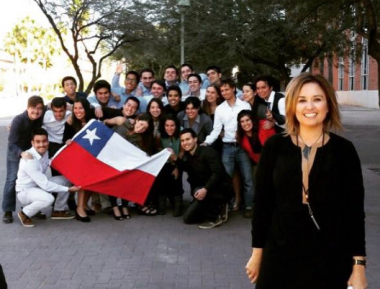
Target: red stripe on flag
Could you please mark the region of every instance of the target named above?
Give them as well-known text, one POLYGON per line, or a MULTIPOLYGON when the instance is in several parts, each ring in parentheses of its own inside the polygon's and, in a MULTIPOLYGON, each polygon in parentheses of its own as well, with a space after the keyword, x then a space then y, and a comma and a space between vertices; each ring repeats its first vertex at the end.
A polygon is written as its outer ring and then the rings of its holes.
POLYGON ((140 170, 131 170, 119 171, 108 165, 101 162, 82 147, 74 141, 54 158, 51 165, 74 184, 80 186, 84 189, 118 197, 141 204, 143 204, 155 179, 153 175, 147 173, 140 170))

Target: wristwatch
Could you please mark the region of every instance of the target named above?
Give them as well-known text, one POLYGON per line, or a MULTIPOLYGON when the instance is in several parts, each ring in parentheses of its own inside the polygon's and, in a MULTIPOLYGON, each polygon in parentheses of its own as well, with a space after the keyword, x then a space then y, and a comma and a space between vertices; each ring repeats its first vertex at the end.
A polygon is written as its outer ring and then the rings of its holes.
POLYGON ((353 259, 353 265, 360 265, 366 267, 367 264, 366 260, 357 259, 353 259))

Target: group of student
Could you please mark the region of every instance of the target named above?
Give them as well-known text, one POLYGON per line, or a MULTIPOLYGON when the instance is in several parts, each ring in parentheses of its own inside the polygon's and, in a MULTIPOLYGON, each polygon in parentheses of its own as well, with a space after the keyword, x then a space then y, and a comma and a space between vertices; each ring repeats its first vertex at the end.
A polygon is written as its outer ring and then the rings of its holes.
POLYGON ((73 186, 53 168, 51 180, 45 175, 48 165, 48 158, 53 156, 64 145, 70 145, 72 137, 91 119, 98 119, 148 155, 152 155, 164 149, 170 150, 171 156, 158 175, 143 206, 137 206, 140 214, 152 216, 166 213, 167 201, 171 203, 173 217, 183 216, 184 222, 190 224, 197 223, 202 230, 221 225, 228 217, 228 210, 244 209, 244 217, 251 218, 254 186, 254 172, 264 143, 272 135, 283 131, 285 120, 285 102, 282 94, 273 91, 272 78, 264 76, 244 85, 241 92, 231 78, 223 78, 219 67, 211 66, 206 69, 206 75, 195 73, 191 65, 185 63, 180 67, 182 82, 178 83, 179 75, 176 66, 167 66, 163 80, 156 80, 152 70, 144 69, 139 73, 132 71, 125 72, 124 87, 119 82, 124 66, 118 65, 111 84, 104 80, 97 81, 94 85, 94 95, 88 96, 84 93, 76 91, 77 85, 75 78, 68 76, 61 81, 65 96, 54 98, 46 107, 41 96, 29 97, 27 110, 13 119, 10 130, 7 154, 7 174, 3 198, 3 223, 12 223, 16 204, 16 195, 23 209, 17 215, 25 227, 35 226, 31 218, 47 218, 41 211, 53 205, 52 219, 75 219, 87 223, 98 209, 109 210, 116 221, 131 218, 128 201, 83 190, 78 186, 73 186), (183 192, 182 179, 183 172, 187 173, 193 199, 183 213, 183 192), (76 203, 72 204, 70 192, 76 192, 76 203), (70 213, 69 206, 75 209, 75 216, 70 213), (92 207, 88 204, 91 197, 92 207), (56 193, 55 198, 50 193, 56 193))

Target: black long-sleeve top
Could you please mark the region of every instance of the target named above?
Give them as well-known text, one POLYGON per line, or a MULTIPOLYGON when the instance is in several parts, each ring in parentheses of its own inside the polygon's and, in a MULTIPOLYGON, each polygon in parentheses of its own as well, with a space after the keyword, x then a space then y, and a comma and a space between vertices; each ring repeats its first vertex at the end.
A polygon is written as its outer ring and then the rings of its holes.
POLYGON ((32 131, 36 128, 42 127, 43 115, 36 120, 31 120, 28 116, 27 110, 22 113, 18 115, 12 120, 10 132, 8 138, 8 148, 10 152, 16 156, 20 157, 21 153, 31 147, 31 135, 32 131))
POLYGON ((307 206, 302 203, 302 182, 301 149, 292 142, 291 138, 280 135, 275 135, 267 141, 262 152, 256 177, 256 188, 254 198, 254 215, 252 221, 252 247, 276 250, 281 254, 297 252, 306 253, 321 252, 320 247, 327 254, 331 254, 350 256, 365 256, 364 189, 360 161, 353 144, 349 141, 330 132, 330 140, 323 146, 317 149, 314 163, 309 175, 309 202, 315 217, 320 227, 320 231, 317 230, 308 213, 307 206))
POLYGON ((176 162, 179 167, 180 168, 188 173, 189 178, 189 182, 193 188, 202 187, 206 188, 209 195, 210 193, 213 197, 226 196, 230 193, 231 180, 224 167, 220 159, 220 155, 213 149, 209 147, 197 146, 197 147, 193 155, 187 152, 185 154, 182 160, 178 159, 176 162))

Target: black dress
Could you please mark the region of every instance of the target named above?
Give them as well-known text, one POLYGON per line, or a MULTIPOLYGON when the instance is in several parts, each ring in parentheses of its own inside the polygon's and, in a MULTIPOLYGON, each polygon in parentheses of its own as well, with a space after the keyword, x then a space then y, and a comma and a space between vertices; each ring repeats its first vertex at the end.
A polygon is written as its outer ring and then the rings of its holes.
POLYGON ((256 187, 254 199, 254 214, 252 222, 252 248, 264 248, 261 266, 256 288, 281 289, 287 288, 292 289, 346 289, 348 280, 352 271, 352 256, 365 256, 364 211, 364 189, 360 161, 352 143, 337 135, 330 133, 330 139, 325 145, 317 149, 315 159, 309 177, 309 202, 321 230, 318 230, 308 214, 307 206, 302 203, 302 184, 301 151, 292 141, 290 137, 275 135, 266 142, 258 166, 256 187))

